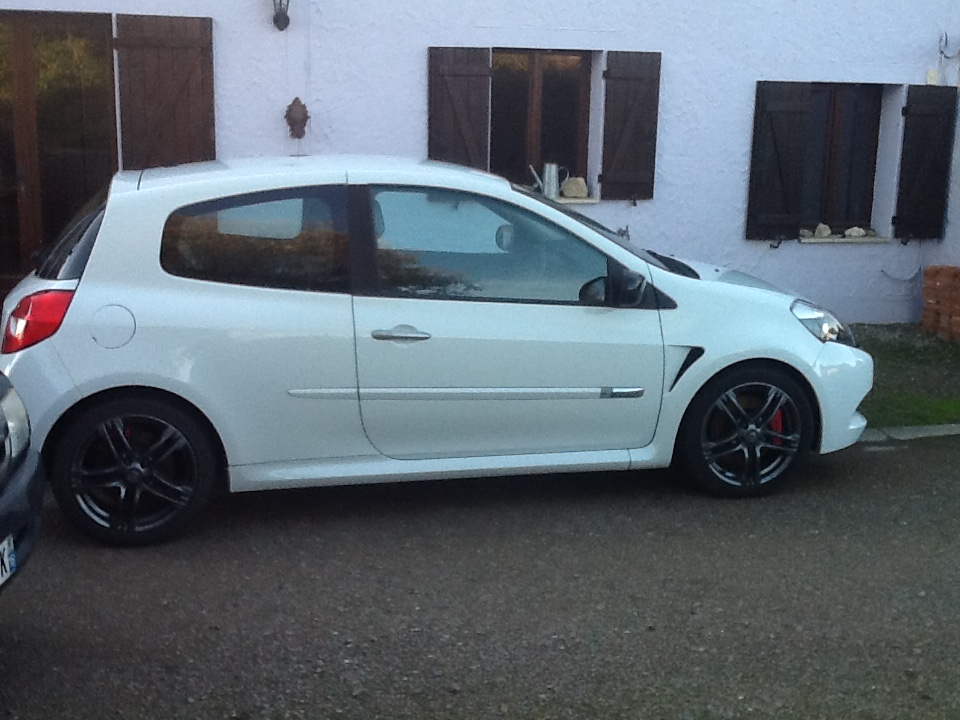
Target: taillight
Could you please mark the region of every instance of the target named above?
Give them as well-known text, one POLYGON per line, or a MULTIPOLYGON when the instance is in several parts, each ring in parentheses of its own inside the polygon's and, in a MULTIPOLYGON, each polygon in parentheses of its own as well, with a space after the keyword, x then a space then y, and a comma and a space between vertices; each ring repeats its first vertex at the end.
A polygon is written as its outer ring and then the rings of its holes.
POLYGON ((61 325, 75 291, 51 290, 36 293, 23 298, 13 311, 5 327, 3 341, 0 350, 4 354, 20 351, 52 336, 61 325))

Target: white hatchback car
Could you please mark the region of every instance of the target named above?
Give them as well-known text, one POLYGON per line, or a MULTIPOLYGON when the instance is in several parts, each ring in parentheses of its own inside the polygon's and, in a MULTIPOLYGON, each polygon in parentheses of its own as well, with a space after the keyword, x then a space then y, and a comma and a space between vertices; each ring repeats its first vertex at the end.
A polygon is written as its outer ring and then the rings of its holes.
POLYGON ((872 385, 873 362, 832 314, 743 274, 634 249, 599 224, 489 174, 440 164, 378 158, 330 157, 248 160, 119 173, 103 202, 67 231, 39 267, 6 297, 0 370, 16 384, 33 419, 34 443, 42 452, 58 503, 76 526, 107 543, 140 544, 171 537, 196 518, 218 487, 238 491, 368 482, 669 466, 674 460, 710 492, 749 497, 776 487, 809 449, 823 454, 854 444, 866 423, 856 409, 872 385))

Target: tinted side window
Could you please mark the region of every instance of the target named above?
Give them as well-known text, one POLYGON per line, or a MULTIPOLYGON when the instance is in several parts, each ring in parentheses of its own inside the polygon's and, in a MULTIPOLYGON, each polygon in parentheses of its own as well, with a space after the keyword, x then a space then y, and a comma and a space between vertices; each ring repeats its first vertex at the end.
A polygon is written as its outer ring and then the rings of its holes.
POLYGON ((471 194, 435 189, 383 188, 373 190, 374 227, 377 240, 377 266, 381 291, 385 295, 448 299, 476 299, 515 302, 578 303, 580 288, 590 280, 607 274, 607 257, 579 238, 539 216, 505 202, 471 194))
POLYGON ((180 208, 169 217, 164 228, 161 249, 161 265, 168 272, 177 276, 224 283, 285 289, 336 292, 349 292, 349 239, 347 227, 346 190, 342 185, 258 193, 221 199, 180 208))
POLYGON ((69 228, 39 264, 36 273, 39 278, 54 280, 75 280, 81 277, 99 231, 105 210, 102 205, 94 211, 83 217, 69 228))

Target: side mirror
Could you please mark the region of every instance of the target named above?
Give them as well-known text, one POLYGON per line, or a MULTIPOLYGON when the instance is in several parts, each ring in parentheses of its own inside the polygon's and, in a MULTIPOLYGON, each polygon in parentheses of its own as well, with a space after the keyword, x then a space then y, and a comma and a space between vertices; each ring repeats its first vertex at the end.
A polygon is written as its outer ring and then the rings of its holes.
POLYGON ((633 271, 624 269, 620 279, 618 291, 618 305, 621 307, 639 307, 643 301, 645 292, 647 287, 647 281, 645 277, 633 271))
POLYGON ((607 280, 606 276, 600 276, 589 281, 582 286, 579 291, 579 300, 580 304, 588 306, 602 306, 606 305, 606 290, 607 280))

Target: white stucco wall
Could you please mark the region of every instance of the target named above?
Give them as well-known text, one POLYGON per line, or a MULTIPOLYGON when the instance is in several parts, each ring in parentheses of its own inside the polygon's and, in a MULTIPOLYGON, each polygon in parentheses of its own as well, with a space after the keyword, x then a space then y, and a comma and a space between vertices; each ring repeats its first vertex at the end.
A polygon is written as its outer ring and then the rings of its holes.
MULTIPOLYGON (((295 153, 364 152, 426 157, 428 46, 475 46, 660 51, 663 56, 655 197, 634 207, 628 202, 603 202, 585 211, 615 228, 629 225, 633 241, 667 252, 736 267, 801 293, 854 321, 892 322, 918 319, 922 266, 960 261, 960 142, 956 145, 947 234, 944 242, 820 245, 785 242, 779 248, 743 239, 756 81, 761 80, 868 82, 896 86, 924 83, 929 69, 939 69, 942 84, 958 84, 958 60, 939 61, 938 44, 942 31, 950 34, 949 53, 960 47, 960 5, 954 0, 805 0, 699 0, 597 1, 547 0, 452 3, 447 0, 420 0, 409 4, 356 0, 291 0, 289 29, 281 34, 272 25, 270 0, 0 0, 0 8, 211 16, 214 20, 217 136, 220 157, 295 153), (303 141, 290 140, 281 116, 294 95, 305 101, 313 118, 303 141)), ((887 115, 883 131, 893 137, 892 147, 882 140, 877 183, 878 208, 889 206, 895 196, 899 125, 887 115)))

